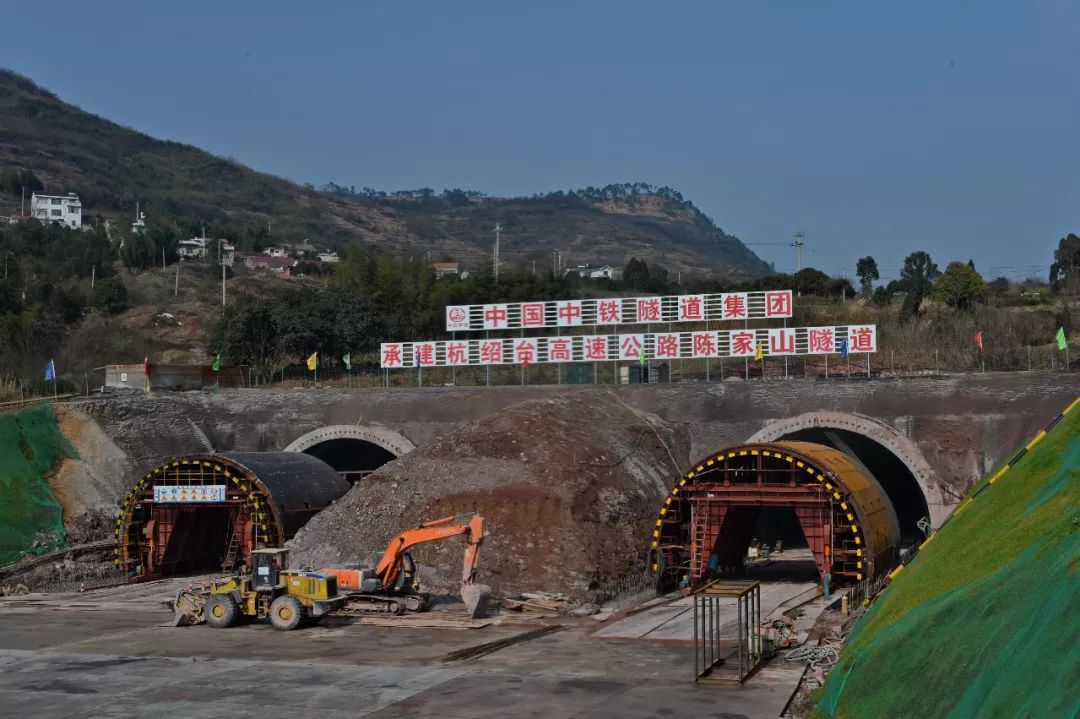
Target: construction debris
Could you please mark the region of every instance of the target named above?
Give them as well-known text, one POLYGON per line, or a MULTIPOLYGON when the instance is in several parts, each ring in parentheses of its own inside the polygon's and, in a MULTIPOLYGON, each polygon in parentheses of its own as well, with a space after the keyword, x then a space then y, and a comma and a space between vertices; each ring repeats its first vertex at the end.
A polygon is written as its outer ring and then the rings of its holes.
MULTIPOLYGON (((671 477, 681 470, 689 454, 682 433, 653 415, 631 409, 609 390, 595 389, 564 396, 522 402, 456 428, 365 477, 349 493, 312 519, 289 544, 298 563, 313 567, 332 566, 362 558, 383 547, 387 537, 426 518, 476 512, 484 515, 491 533, 484 550, 483 579, 497 595, 513 597, 538 585, 559 592, 575 602, 598 602, 606 588, 642 573, 647 561, 648 537, 655 519, 655 510, 670 488, 671 477)), ((460 545, 453 541, 418 548, 414 559, 432 571, 418 574, 422 591, 454 593, 458 588, 452 569, 460 564, 460 545)), ((560 613, 565 607, 544 604, 546 597, 530 607, 546 613, 560 613)))

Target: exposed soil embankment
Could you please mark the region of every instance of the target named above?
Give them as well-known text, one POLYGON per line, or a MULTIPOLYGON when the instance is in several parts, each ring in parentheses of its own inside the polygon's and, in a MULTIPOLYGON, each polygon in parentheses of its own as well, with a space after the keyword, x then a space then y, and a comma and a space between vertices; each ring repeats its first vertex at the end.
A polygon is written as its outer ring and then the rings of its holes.
MULTIPOLYGON (((486 519, 488 532, 480 559, 480 580, 502 593, 535 590, 559 591, 583 600, 644 569, 650 533, 658 507, 688 454, 682 433, 655 416, 629 408, 611 392, 597 389, 568 396, 523 402, 459 427, 370 475, 343 498, 311 520, 291 543, 294 561, 314 567, 340 562, 362 561, 381 551, 394 533, 423 521, 466 512, 478 512, 486 519)), ((420 563, 439 568, 436 583, 451 587, 461 563, 461 541, 448 541, 421 546, 413 554, 420 563)))

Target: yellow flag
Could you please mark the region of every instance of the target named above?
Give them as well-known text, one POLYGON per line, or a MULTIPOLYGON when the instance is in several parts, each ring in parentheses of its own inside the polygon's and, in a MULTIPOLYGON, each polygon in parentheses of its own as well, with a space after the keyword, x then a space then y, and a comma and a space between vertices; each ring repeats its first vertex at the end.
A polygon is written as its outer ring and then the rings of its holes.
POLYGON ((759 361, 763 359, 763 348, 762 344, 759 340, 757 343, 756 341, 756 346, 754 358, 755 361, 759 361))
POLYGON ((306 363, 308 369, 314 371, 317 366, 317 352, 313 353, 307 358, 306 363))

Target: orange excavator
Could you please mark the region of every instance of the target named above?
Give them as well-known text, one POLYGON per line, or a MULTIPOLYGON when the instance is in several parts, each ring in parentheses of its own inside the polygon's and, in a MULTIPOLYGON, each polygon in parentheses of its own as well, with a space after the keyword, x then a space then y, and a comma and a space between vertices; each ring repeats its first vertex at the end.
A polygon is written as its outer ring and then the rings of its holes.
POLYGON ((423 523, 399 533, 391 540, 381 558, 374 567, 358 564, 350 564, 318 570, 320 574, 332 575, 337 578, 338 591, 347 597, 347 607, 397 613, 422 610, 426 599, 416 591, 416 566, 408 549, 423 543, 463 535, 465 543, 461 590, 461 596, 472 616, 478 616, 484 611, 489 590, 475 581, 480 547, 484 537, 484 520, 478 513, 447 517, 423 523))

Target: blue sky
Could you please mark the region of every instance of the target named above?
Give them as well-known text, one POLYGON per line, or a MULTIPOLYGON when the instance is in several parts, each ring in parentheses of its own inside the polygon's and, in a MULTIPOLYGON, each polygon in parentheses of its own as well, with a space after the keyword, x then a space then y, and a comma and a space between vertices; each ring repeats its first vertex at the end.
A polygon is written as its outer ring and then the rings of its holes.
MULTIPOLYGON (((47 14, 60 20, 41 27, 42 6, 8 2, 0 11, 2 24, 26 31, 4 32, 0 61, 83 108, 159 137, 185 141, 290 179, 391 189, 460 187, 507 195, 642 180, 677 187, 727 231, 750 243, 786 242, 800 226, 807 234, 806 264, 851 276, 858 256, 873 254, 887 279, 895 276, 907 252, 926 248, 939 263, 970 258, 988 275, 1044 274, 1059 236, 1080 229, 1080 5, 1072 0, 875 3, 839 2, 547 2, 332 2, 298 12, 299 2, 49 3, 47 14)), ((753 248, 783 271, 795 266, 790 247, 761 245, 753 248)))

